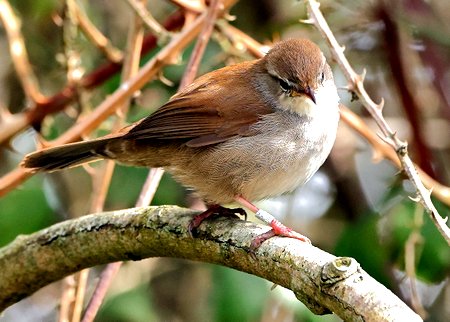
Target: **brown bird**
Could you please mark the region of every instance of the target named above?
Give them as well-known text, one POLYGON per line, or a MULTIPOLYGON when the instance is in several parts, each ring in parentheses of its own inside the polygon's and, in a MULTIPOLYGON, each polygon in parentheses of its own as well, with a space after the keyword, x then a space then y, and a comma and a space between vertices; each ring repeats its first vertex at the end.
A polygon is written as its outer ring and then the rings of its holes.
POLYGON ((235 201, 255 212, 256 216, 270 225, 273 229, 254 240, 252 247, 258 247, 260 243, 274 235, 288 236, 309 242, 306 237, 284 226, 271 215, 251 204, 250 200, 258 200, 286 193, 307 182, 323 163, 329 154, 335 139, 339 118, 338 103, 339 99, 331 70, 319 48, 311 41, 304 39, 293 39, 277 43, 263 58, 230 66, 205 74, 174 96, 154 113, 117 133, 93 140, 74 143, 38 151, 25 156, 22 165, 35 171, 54 171, 100 159, 111 159, 127 165, 150 167, 163 167, 180 183, 195 190, 208 206, 208 210, 194 218, 190 226, 191 231, 212 214, 244 213, 242 209, 228 209, 218 205, 235 201))

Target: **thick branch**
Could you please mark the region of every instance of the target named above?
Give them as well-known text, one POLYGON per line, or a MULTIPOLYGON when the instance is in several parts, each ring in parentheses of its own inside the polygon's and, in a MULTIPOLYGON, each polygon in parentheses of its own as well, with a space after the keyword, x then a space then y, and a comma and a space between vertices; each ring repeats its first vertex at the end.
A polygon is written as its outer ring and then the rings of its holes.
POLYGON ((249 253, 249 245, 255 236, 265 231, 268 227, 238 220, 226 218, 205 222, 198 230, 198 236, 192 238, 186 229, 195 211, 170 206, 160 207, 136 208, 92 215, 60 223, 29 236, 18 238, 0 251, 0 270, 2 274, 0 281, 0 309, 4 309, 42 287, 67 275, 87 267, 123 260, 138 260, 149 257, 177 257, 219 264, 259 276, 289 289, 316 314, 335 313, 345 320, 360 321, 391 321, 396 320, 421 321, 421 319, 391 292, 372 278, 360 268, 356 261, 350 258, 337 258, 311 245, 289 238, 273 238, 263 244, 254 255, 249 253))

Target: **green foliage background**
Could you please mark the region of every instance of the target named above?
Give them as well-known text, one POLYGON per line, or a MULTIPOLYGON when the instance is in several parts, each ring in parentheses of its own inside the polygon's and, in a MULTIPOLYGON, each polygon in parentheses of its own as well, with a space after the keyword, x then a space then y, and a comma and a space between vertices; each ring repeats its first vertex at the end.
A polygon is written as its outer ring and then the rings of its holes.
MULTIPOLYGON (((415 227, 414 222, 423 211, 407 197, 411 194, 402 176, 384 160, 383 167, 372 164, 361 170, 357 169, 356 155, 362 150, 370 151, 370 147, 346 130, 338 138, 337 147, 323 169, 331 181, 333 205, 317 219, 308 218, 307 212, 300 220, 305 226, 299 224, 297 214, 292 214, 283 220, 311 237, 316 245, 334 254, 355 257, 365 270, 408 302, 407 291, 401 290, 401 280, 393 275, 404 272, 405 244, 414 229, 418 229, 423 241, 416 249, 416 274, 423 287, 421 296, 426 297, 427 292, 440 287, 433 301, 426 301, 430 321, 444 321, 450 319, 448 308, 444 306, 449 289, 450 252, 448 246, 425 214, 423 226, 415 227), (371 189, 363 189, 361 182, 371 182, 370 171, 382 176, 382 193, 375 194, 371 189), (339 158, 339 152, 347 157, 339 158)), ((228 269, 200 263, 193 263, 172 259, 154 259, 136 263, 126 263, 126 273, 120 273, 96 321, 276 321, 339 321, 335 316, 318 317, 309 312, 301 303, 281 292, 271 290, 271 285, 261 279, 228 269)), ((384 1, 322 1, 322 9, 337 37, 347 48, 346 53, 356 70, 368 69, 366 86, 375 98, 386 97, 387 104, 386 115, 399 126, 400 134, 409 135, 401 128, 409 125, 406 116, 409 112, 402 106, 388 59, 389 44, 383 41, 383 24, 376 12, 385 6, 384 1)), ((65 219, 87 213, 92 190, 90 178, 83 169, 79 168, 53 174, 36 175, 0 200, 0 245, 4 246, 21 234, 28 234, 65 219)), ((10 1, 22 21, 22 28, 30 58, 43 92, 48 95, 56 93, 65 82, 65 70, 57 58, 63 52, 62 29, 54 24, 54 16, 63 14, 63 2, 54 0, 20 1, 10 1)), ((231 12, 237 19, 233 24, 261 42, 278 38, 307 37, 319 43, 329 58, 329 53, 316 30, 297 21, 305 16, 303 3, 295 1, 246 1, 240 1, 231 12)), ((408 66, 409 78, 424 81, 425 70, 412 46, 424 38, 438 46, 441 61, 445 63, 445 71, 449 76, 450 38, 450 8, 446 1, 434 1, 431 5, 433 18, 413 11, 414 0, 392 4, 391 15, 403 37, 405 61, 411 56, 416 64, 408 66)), ((124 48, 130 11, 123 1, 80 1, 91 19, 119 48, 124 48)), ((165 67, 164 75, 176 85, 170 88, 157 79, 147 85, 132 106, 127 118, 130 123, 149 114, 174 94, 191 51, 192 45, 185 51, 181 65, 165 67)), ((105 209, 119 209, 133 206, 147 174, 147 170, 116 166, 105 209)), ((12 66, 9 62, 0 68, 0 103, 14 113, 20 111, 27 105, 12 66)), ((0 174, 5 174, 16 166, 24 154, 33 150, 34 133, 29 129, 0 150, 0 174)), ((223 53, 226 45, 221 37, 215 37, 208 47, 201 66, 201 73, 235 62, 251 58, 246 54, 223 53)), ((450 145, 448 131, 436 129, 443 143, 439 147, 429 144, 438 181, 450 185, 450 145)), ((178 185, 169 175, 165 175, 153 203, 189 206, 188 191, 178 185)), ((423 106, 421 122, 439 120, 450 124, 450 109, 433 90, 433 82, 427 82, 427 90, 433 106, 423 106)), ((54 139, 74 124, 73 113, 60 113, 46 118, 41 128, 44 138, 54 139)), ((87 104, 70 106, 77 113, 87 113, 119 86, 120 79, 118 75, 87 95, 87 104)), ((105 61, 99 51, 80 34, 75 41, 84 68, 88 73, 105 61)), ((54 304, 29 320, 55 320, 60 284, 56 284, 34 296, 50 298, 54 304)), ((161 21, 176 9, 170 1, 150 1, 149 8, 161 21)), ((20 303, 7 311, 0 321, 27 316, 28 305, 20 303)), ((340 91, 341 100, 361 115, 366 116, 358 101, 352 103, 350 93, 340 91)), ((3 56, 8 57, 4 30, 0 28, 0 43, 3 56)), ((113 121, 111 117, 93 136, 106 134, 113 121)), ((450 216, 449 207, 434 199, 442 216, 450 216)), ((341 72, 335 67, 336 84, 346 86, 341 72)), ((89 295, 95 283, 95 277, 91 277, 89 295)), ((156 50, 144 57, 143 62, 152 57, 156 50)), ((413 148, 413 158, 421 154, 413 148)))

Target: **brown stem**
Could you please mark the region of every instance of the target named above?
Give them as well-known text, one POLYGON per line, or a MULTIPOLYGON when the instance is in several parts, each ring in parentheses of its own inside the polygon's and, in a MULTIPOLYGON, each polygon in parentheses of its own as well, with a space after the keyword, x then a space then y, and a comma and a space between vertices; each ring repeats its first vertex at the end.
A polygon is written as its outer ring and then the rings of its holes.
POLYGON ((306 0, 308 15, 310 19, 308 22, 314 24, 327 42, 335 60, 337 61, 347 79, 349 89, 357 95, 361 102, 374 119, 383 134, 383 138, 395 151, 404 171, 415 188, 417 197, 417 201, 423 205, 438 230, 450 246, 450 229, 446 223, 447 219, 442 218, 431 200, 431 191, 426 189, 408 153, 407 143, 400 140, 382 115, 382 111, 384 104, 384 99, 378 105, 374 102, 365 89, 363 81, 365 73, 358 75, 353 69, 344 54, 344 49, 340 46, 319 8, 319 3, 314 0, 306 0))
MULTIPOLYGON (((2 131, 0 131, 0 144, 6 142, 12 137, 24 129, 31 124, 38 128, 45 116, 56 113, 62 110, 76 99, 76 91, 74 85, 66 85, 60 92, 50 97, 41 99, 24 112, 13 115, 15 118, 6 124, 2 124, 2 131)), ((82 78, 78 84, 81 88, 89 90, 98 87, 114 75, 121 70, 122 64, 118 63, 109 62, 82 78)), ((179 28, 183 25, 184 17, 181 12, 176 12, 167 19, 164 25, 168 30, 174 30, 179 28)), ((143 42, 141 56, 144 55, 154 49, 157 43, 157 38, 152 35, 147 35, 143 42)))
POLYGON ((13 64, 26 96, 30 103, 33 104, 39 103, 44 100, 44 96, 40 92, 37 79, 33 72, 31 65, 29 61, 23 37, 20 28, 21 23, 19 18, 14 13, 8 1, 0 0, 0 18, 6 31, 8 39, 10 53, 13 64))
POLYGON ((378 13, 378 17, 383 21, 385 28, 383 34, 388 61, 392 74, 392 78, 399 94, 403 109, 411 125, 414 150, 416 151, 415 156, 418 160, 419 166, 426 172, 434 177, 437 177, 432 165, 433 163, 433 157, 431 152, 425 141, 422 126, 420 109, 408 84, 407 73, 404 67, 404 63, 402 59, 401 44, 401 40, 399 36, 399 28, 391 16, 392 8, 387 9, 383 3, 379 8, 378 13))
POLYGON ((179 86, 179 89, 182 89, 193 81, 196 77, 198 69, 200 62, 210 38, 218 15, 221 9, 222 5, 221 0, 212 0, 210 4, 204 25, 202 30, 199 35, 191 56, 186 68, 185 72, 179 86))

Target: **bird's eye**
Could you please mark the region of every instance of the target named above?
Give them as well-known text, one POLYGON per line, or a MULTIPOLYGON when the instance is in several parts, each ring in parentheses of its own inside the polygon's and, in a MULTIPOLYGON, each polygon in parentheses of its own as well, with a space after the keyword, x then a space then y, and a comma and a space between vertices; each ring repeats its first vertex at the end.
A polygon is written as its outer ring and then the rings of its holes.
POLYGON ((284 92, 288 92, 292 90, 292 86, 287 82, 282 79, 278 79, 279 83, 279 84, 281 88, 284 92))
POLYGON ((320 85, 321 84, 324 82, 325 77, 324 72, 321 72, 319 76, 320 85))

